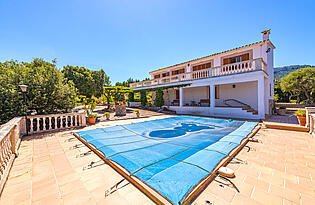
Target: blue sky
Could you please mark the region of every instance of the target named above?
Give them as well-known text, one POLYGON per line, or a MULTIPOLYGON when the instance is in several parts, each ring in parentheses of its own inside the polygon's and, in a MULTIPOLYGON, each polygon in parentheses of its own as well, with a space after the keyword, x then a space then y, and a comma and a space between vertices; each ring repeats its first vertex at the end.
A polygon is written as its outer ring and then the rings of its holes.
POLYGON ((207 0, 109 0, 55 0, 51 1, 17 0, 0 0, 0 61, 15 59, 22 61, 30 61, 37 56, 49 61, 57 57, 59 69, 66 65, 73 65, 84 66, 91 69, 98 69, 103 68, 110 77, 112 82, 122 81, 132 77, 138 79, 149 77, 148 72, 155 69, 240 46, 261 40, 260 31, 271 28, 271 34, 270 38, 276 47, 275 54, 275 66, 298 64, 310 64, 315 65, 315 1, 243 1, 223 0, 219 1, 207 0))

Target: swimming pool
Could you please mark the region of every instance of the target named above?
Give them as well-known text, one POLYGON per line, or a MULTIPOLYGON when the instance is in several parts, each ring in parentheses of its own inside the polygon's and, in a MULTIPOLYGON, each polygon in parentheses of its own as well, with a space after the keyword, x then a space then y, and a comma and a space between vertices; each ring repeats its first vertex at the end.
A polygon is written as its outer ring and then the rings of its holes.
POLYGON ((252 122, 200 117, 186 116, 173 117, 130 124, 124 125, 120 125, 85 131, 76 132, 79 137, 104 155, 106 159, 116 162, 126 170, 131 176, 136 177, 158 192, 171 203, 176 204, 183 202, 192 189, 210 174, 219 162, 228 155, 235 148, 239 146, 242 141, 253 129, 257 124, 257 122, 252 122))

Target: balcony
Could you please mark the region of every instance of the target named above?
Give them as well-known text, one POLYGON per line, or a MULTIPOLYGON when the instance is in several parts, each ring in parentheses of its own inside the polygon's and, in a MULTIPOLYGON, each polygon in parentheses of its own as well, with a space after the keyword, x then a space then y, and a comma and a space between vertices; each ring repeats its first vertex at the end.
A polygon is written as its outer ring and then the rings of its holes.
POLYGON ((179 82, 190 81, 209 78, 230 75, 244 73, 256 71, 262 71, 266 72, 266 65, 262 58, 258 58, 250 60, 216 67, 212 68, 195 71, 174 75, 169 76, 145 81, 138 82, 130 84, 130 87, 134 89, 141 88, 149 87, 151 86, 162 85, 179 82))

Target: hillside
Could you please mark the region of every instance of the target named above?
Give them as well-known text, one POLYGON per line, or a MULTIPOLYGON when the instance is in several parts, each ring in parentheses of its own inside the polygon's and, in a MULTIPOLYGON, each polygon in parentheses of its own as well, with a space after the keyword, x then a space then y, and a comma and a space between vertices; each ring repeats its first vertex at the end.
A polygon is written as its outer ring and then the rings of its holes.
POLYGON ((291 72, 297 70, 297 69, 301 69, 307 67, 315 67, 311 65, 291 65, 289 66, 275 67, 274 70, 274 76, 275 80, 278 80, 287 75, 291 72))

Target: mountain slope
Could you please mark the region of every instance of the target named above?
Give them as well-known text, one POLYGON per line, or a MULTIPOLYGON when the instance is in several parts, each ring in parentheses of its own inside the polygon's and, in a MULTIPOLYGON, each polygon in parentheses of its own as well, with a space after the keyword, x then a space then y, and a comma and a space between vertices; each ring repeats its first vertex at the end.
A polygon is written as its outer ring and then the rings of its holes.
POLYGON ((301 69, 307 67, 315 67, 315 66, 309 65, 291 65, 289 66, 275 67, 274 70, 274 76, 275 80, 278 80, 287 75, 291 72, 296 71, 294 70, 301 69))

